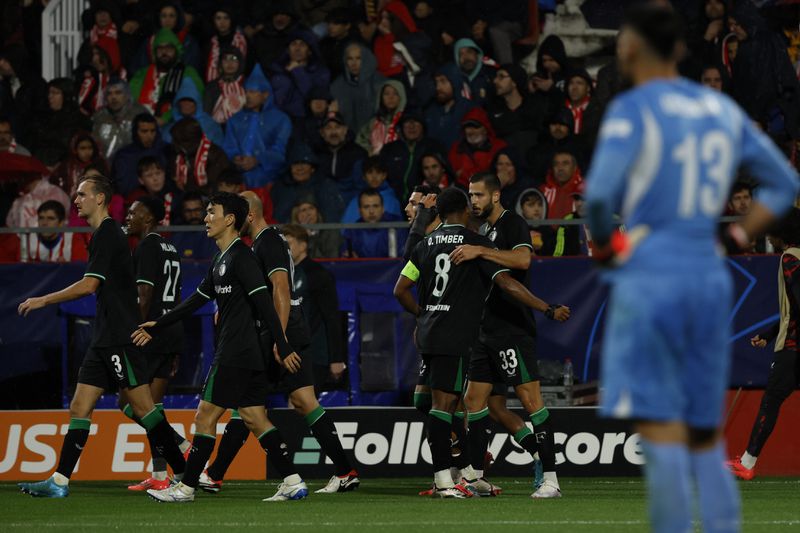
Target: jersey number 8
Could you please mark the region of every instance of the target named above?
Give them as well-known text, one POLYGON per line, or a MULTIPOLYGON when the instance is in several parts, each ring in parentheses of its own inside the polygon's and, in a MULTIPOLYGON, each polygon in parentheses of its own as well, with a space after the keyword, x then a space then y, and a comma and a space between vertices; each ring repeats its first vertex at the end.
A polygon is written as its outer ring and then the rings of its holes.
POLYGON ((451 264, 448 253, 441 253, 435 257, 435 269, 436 275, 434 287, 432 291, 432 295, 437 298, 442 296, 445 290, 449 280, 448 272, 450 272, 451 264))

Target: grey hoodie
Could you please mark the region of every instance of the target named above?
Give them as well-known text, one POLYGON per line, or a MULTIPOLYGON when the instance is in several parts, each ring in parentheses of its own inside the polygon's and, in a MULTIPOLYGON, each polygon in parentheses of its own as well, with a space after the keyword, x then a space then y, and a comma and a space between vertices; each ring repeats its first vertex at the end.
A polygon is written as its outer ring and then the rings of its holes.
POLYGON ((377 61, 373 53, 363 44, 353 43, 360 48, 362 57, 360 74, 356 80, 347 69, 346 60, 347 51, 350 47, 346 47, 342 57, 344 65, 344 73, 337 78, 331 86, 331 94, 338 103, 340 112, 351 131, 359 131, 375 114, 374 104, 382 86, 387 79, 377 71, 377 61))

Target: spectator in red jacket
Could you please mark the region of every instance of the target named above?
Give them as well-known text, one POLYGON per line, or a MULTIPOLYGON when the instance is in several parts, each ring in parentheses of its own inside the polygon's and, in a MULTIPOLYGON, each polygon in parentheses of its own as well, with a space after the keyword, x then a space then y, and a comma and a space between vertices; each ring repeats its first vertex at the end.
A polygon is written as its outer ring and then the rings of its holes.
POLYGON ((465 114, 461 122, 462 135, 460 140, 456 141, 450 149, 448 157, 451 166, 455 171, 457 183, 466 188, 472 175, 489 170, 491 164, 497 152, 507 146, 506 142, 496 136, 484 108, 474 108, 465 114))
POLYGON ((554 154, 551 168, 547 175, 545 183, 540 188, 548 203, 547 216, 553 219, 562 218, 573 212, 573 193, 580 192, 583 179, 576 158, 571 152, 558 151, 554 154))

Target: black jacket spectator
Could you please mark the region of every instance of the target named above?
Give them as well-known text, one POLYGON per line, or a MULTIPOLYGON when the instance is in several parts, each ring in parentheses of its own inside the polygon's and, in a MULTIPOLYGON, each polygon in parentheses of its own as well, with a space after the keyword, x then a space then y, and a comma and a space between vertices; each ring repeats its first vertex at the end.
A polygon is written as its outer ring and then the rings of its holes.
POLYGON ((362 188, 361 179, 361 164, 367 156, 367 152, 354 141, 355 135, 347 127, 342 116, 338 113, 329 113, 323 121, 320 130, 320 142, 313 148, 318 162, 317 172, 321 175, 334 181, 345 204, 362 188))
POLYGON ((547 121, 546 130, 539 144, 527 152, 526 160, 532 176, 537 183, 543 183, 551 167, 553 157, 557 151, 565 151, 574 154, 581 168, 586 168, 586 151, 582 143, 573 133, 574 124, 571 112, 564 107, 555 111, 547 121))
POLYGON ((328 35, 320 40, 319 46, 322 57, 331 75, 332 81, 345 72, 342 60, 346 48, 350 43, 363 41, 354 22, 354 18, 350 9, 340 8, 329 12, 326 18, 328 35))
POLYGON ((48 166, 53 166, 69 154, 69 142, 78 131, 90 132, 92 128, 91 120, 79 111, 73 81, 67 78, 56 78, 47 84, 48 92, 47 99, 49 108, 38 115, 31 129, 31 141, 29 145, 33 155, 48 166))
POLYGON ((468 111, 475 107, 475 103, 465 98, 463 94, 461 73, 456 65, 451 62, 439 68, 435 76, 436 92, 435 101, 429 105, 425 112, 427 131, 428 135, 447 146, 451 145, 459 139, 461 131, 461 120, 468 111))
POLYGON ((166 167, 166 145, 162 139, 157 123, 154 117, 148 113, 143 113, 134 118, 131 128, 133 142, 121 148, 114 156, 112 163, 112 175, 115 180, 117 191, 124 196, 128 194, 139 186, 137 171, 137 166, 140 159, 144 157, 155 157, 163 167, 166 167), (152 130, 156 130, 153 136, 152 130))
POLYGON ((494 84, 497 95, 489 101, 487 110, 493 127, 498 136, 517 148, 521 153, 525 153, 536 144, 541 132, 545 117, 545 107, 542 101, 538 101, 529 95, 527 88, 527 74, 523 68, 514 64, 505 64, 500 67, 494 80, 494 84))
POLYGON ((537 52, 537 64, 536 71, 532 77, 530 87, 535 99, 544 103, 546 116, 548 116, 557 109, 564 106, 565 92, 565 77, 569 68, 569 64, 564 43, 557 35, 549 35, 541 44, 537 52))
POLYGON ((30 148, 32 138, 28 134, 30 130, 31 120, 40 112, 47 108, 47 89, 44 81, 30 66, 31 60, 23 45, 15 44, 6 48, 0 55, 0 115, 10 118, 14 132, 19 140, 30 148))
MULTIPOLYGON (((260 21, 264 27, 252 37, 255 59, 266 73, 270 67, 285 51, 289 43, 289 35, 296 29, 300 27, 296 10, 291 2, 280 2, 270 4, 260 21)), ((256 2, 254 10, 258 7, 256 2)))

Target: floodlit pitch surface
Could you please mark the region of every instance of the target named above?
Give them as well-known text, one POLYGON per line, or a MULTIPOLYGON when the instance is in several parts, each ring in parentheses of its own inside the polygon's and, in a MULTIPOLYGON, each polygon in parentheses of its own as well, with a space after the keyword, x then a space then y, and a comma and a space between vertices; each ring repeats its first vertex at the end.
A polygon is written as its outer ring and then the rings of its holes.
MULTIPOLYGON (((359 490, 353 493, 326 495, 313 494, 305 501, 276 503, 261 502, 262 498, 273 495, 275 483, 243 482, 226 482, 223 491, 216 495, 200 493, 193 504, 158 504, 142 493, 129 492, 120 482, 75 482, 70 496, 63 500, 36 499, 18 492, 15 484, 0 484, 0 530, 5 531, 215 531, 223 527, 229 530, 310 531, 341 531, 368 530, 381 532, 425 530, 430 531, 534 531, 533 526, 539 531, 563 532, 584 531, 593 533, 647 531, 644 485, 640 479, 598 478, 569 478, 561 481, 564 497, 558 500, 531 500, 529 483, 504 479, 493 479, 505 490, 501 497, 464 500, 436 500, 416 495, 430 481, 421 479, 366 479, 359 490)), ((800 479, 758 478, 752 481, 739 483, 743 501, 744 531, 800 531, 800 479)), ((324 485, 322 479, 307 483, 312 491, 324 485)))

